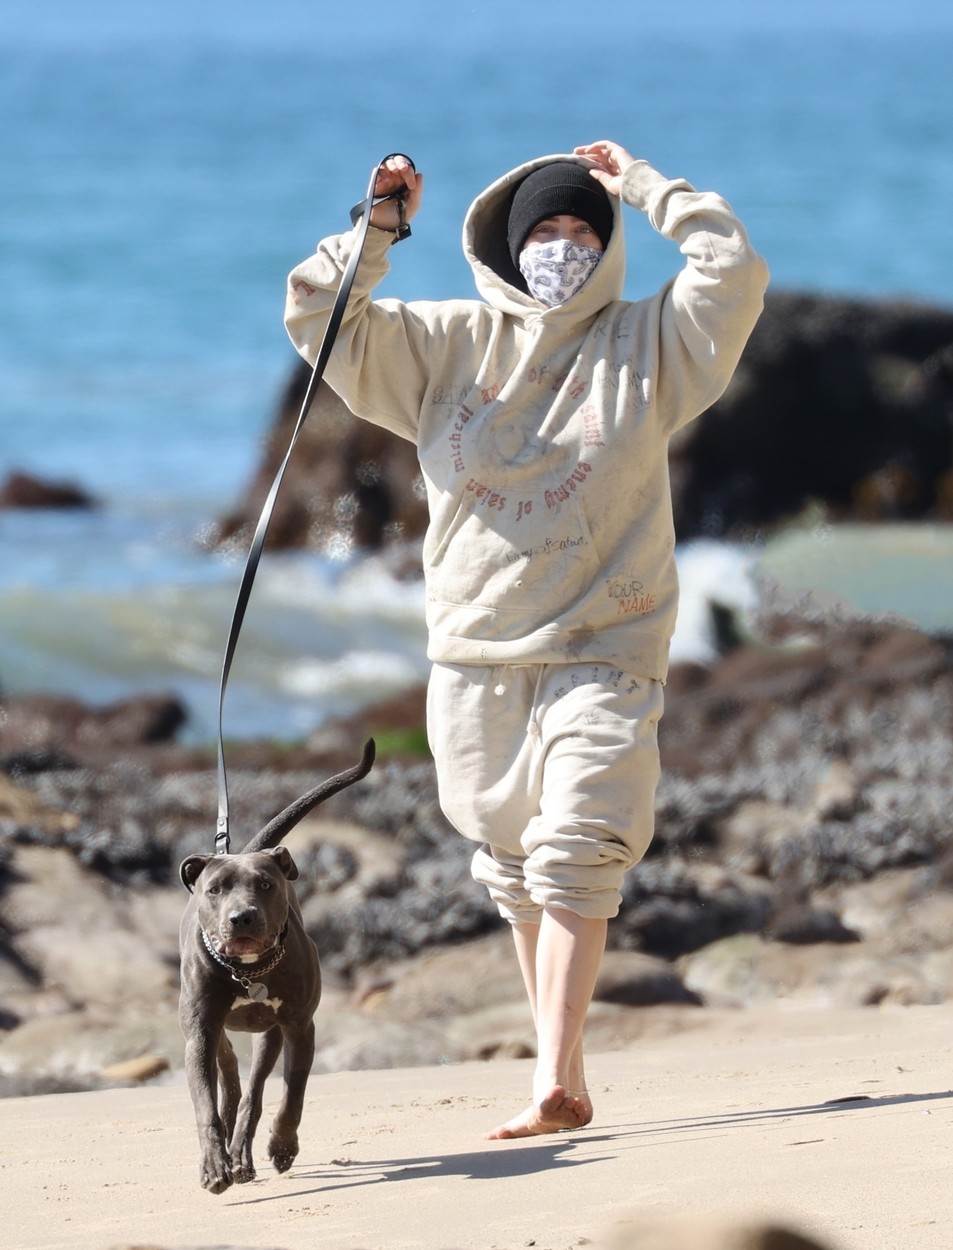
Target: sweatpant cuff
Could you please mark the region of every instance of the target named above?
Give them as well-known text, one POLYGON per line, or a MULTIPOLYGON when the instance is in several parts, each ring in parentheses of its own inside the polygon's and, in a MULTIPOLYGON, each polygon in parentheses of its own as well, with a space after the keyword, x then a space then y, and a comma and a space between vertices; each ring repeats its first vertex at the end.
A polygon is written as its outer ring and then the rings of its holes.
POLYGON ((542 909, 562 909, 570 911, 583 918, 592 919, 611 919, 618 915, 621 905, 621 893, 617 890, 601 890, 597 892, 574 894, 570 891, 532 887, 530 893, 532 900, 542 909))

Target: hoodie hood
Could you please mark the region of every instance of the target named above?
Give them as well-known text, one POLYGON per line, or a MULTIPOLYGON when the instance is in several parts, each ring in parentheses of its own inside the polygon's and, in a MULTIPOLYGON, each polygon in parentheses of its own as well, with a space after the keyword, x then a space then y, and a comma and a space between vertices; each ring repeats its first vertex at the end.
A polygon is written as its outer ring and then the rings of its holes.
POLYGON ((529 317, 545 317, 546 322, 578 322, 593 317, 606 305, 621 298, 625 274, 625 255, 621 203, 618 197, 609 195, 613 213, 611 238, 593 274, 576 294, 563 304, 548 308, 528 293, 524 279, 512 263, 507 244, 507 224, 511 202, 518 184, 535 169, 554 162, 572 161, 587 169, 597 167, 590 159, 572 154, 554 154, 533 159, 518 166, 495 181, 475 198, 465 217, 462 242, 464 254, 473 271, 477 291, 494 309, 524 321, 529 317))

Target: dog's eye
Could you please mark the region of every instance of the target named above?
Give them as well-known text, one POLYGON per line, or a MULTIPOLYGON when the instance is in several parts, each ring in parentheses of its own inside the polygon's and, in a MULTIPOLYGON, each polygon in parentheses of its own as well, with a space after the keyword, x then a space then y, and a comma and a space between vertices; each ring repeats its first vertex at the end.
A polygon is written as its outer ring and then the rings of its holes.
POLYGON ((207 894, 218 895, 220 892, 220 888, 217 886, 209 886, 206 891, 207 894))
POLYGON ((271 887, 271 882, 266 879, 259 879, 258 884, 259 888, 263 890, 269 890, 271 887))

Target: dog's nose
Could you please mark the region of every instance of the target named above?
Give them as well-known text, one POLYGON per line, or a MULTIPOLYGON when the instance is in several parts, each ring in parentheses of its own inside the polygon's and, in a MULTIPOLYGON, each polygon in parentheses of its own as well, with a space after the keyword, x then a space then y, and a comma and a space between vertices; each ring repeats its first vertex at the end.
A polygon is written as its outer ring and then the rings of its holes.
POLYGON ((242 911, 238 911, 234 912, 229 915, 229 922, 233 929, 239 929, 251 926, 257 918, 257 909, 253 908, 249 908, 242 911))

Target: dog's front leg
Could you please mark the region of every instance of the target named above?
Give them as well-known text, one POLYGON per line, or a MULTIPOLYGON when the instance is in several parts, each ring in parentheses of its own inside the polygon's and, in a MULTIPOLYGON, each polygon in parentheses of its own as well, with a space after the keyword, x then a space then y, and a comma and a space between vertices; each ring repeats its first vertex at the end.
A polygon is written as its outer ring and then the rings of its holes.
POLYGON ((275 1064, 282 1045, 282 1032, 277 1025, 254 1038, 251 1069, 245 1093, 239 1106, 235 1130, 230 1145, 230 1153, 233 1178, 236 1183, 244 1183, 255 1179, 252 1149, 253 1138, 261 1115, 264 1085, 275 1064))
POLYGON ((315 1035, 313 1021, 309 1020, 305 1025, 298 1028, 286 1028, 284 1032, 284 1095, 273 1123, 268 1152, 276 1171, 285 1172, 290 1168, 299 1150, 297 1131, 301 1118, 306 1087, 313 1059, 315 1035))
POLYGON ((200 1151, 200 1181, 203 1187, 216 1194, 222 1192, 232 1184, 232 1175, 226 1148, 224 1127, 218 1112, 216 1098, 217 1056, 222 1029, 212 1027, 208 1021, 193 1017, 186 1028, 185 1067, 197 1125, 200 1151))

